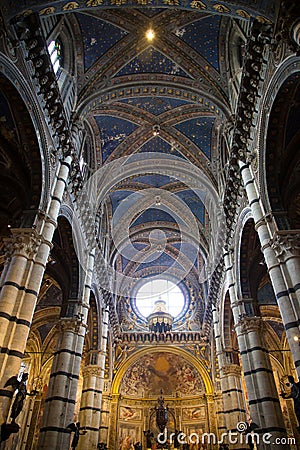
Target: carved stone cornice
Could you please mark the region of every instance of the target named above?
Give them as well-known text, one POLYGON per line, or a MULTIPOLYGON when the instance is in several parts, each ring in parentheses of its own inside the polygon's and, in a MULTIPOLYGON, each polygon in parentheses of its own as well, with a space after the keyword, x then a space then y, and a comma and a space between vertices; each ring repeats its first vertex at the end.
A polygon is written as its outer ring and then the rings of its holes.
MULTIPOLYGON (((34 78, 39 90, 37 93, 42 102, 42 106, 49 118, 49 124, 57 141, 57 149, 53 150, 55 157, 58 150, 60 158, 70 156, 74 156, 75 151, 71 134, 66 116, 63 102, 61 98, 56 76, 54 72, 47 47, 47 44, 42 31, 39 14, 33 13, 17 19, 14 24, 16 33, 26 55, 26 59, 29 63, 28 67, 30 68, 32 77, 34 78)), ((77 159, 74 163, 75 165, 77 160, 78 168, 79 166, 77 159)))
POLYGON ((242 161, 246 164, 252 164, 256 165, 256 155, 250 152, 250 148, 253 130, 255 126, 258 100, 259 100, 265 64, 265 55, 266 45, 271 43, 271 38, 272 26, 255 22, 253 25, 250 38, 247 45, 247 51, 244 64, 236 115, 235 119, 231 149, 226 176, 226 183, 224 199, 224 209, 228 231, 231 230, 235 220, 238 201, 242 185, 238 161, 242 161))
POLYGON ((271 246, 274 251, 276 256, 280 261, 284 261, 292 257, 300 257, 300 230, 287 230, 285 231, 278 231, 275 235, 271 241, 271 246))
POLYGON ((4 244, 5 259, 10 260, 12 256, 16 256, 19 255, 29 259, 33 259, 36 255, 40 245, 42 241, 42 236, 37 233, 37 231, 31 228, 27 229, 21 228, 19 229, 11 229, 12 236, 9 238, 3 238, 4 244))
POLYGON ((132 346, 134 342, 137 344, 141 343, 145 344, 149 344, 154 342, 163 344, 168 343, 174 343, 178 344, 183 343, 197 343, 203 346, 207 345, 205 338, 203 336, 202 332, 194 331, 172 331, 161 333, 157 333, 149 331, 147 332, 123 332, 120 337, 122 342, 132 346))

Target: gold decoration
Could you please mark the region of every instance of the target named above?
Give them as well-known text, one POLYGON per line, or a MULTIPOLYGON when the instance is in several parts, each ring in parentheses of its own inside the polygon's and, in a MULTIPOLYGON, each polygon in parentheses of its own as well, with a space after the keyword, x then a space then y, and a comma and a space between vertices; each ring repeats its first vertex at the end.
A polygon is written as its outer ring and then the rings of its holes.
POLYGON ((42 15, 46 15, 53 14, 55 12, 55 8, 53 7, 49 7, 45 8, 39 11, 39 14, 42 15))
POLYGON ((230 12, 229 8, 228 8, 224 5, 220 4, 216 4, 218 5, 214 5, 213 8, 220 13, 226 13, 230 12))
POLYGON ((102 373, 102 371, 101 367, 93 365, 88 365, 83 368, 83 378, 90 377, 101 377, 102 373))
POLYGON ((207 9, 207 7, 202 1, 198 0, 193 0, 190 4, 191 7, 197 9, 207 9))
POLYGON ((163 3, 167 5, 174 6, 179 6, 179 0, 163 0, 163 3))
POLYGON ((231 364, 227 366, 226 366, 221 369, 221 372, 223 376, 236 375, 234 376, 240 377, 241 375, 241 367, 236 364, 231 364))
POLYGON ((137 2, 137 4, 142 5, 147 5, 151 3, 151 0, 136 0, 137 2))
POLYGON ((71 2, 67 3, 65 6, 64 4, 63 10, 65 11, 69 11, 75 9, 79 7, 79 4, 76 2, 71 2))
POLYGON ((126 4, 127 2, 127 0, 111 0, 111 4, 113 5, 120 6, 123 4, 126 4))
POLYGON ((263 16, 258 16, 255 18, 259 21, 258 22, 265 24, 272 24, 272 21, 267 18, 263 16))
POLYGON ((244 18, 249 19, 251 17, 249 13, 247 11, 243 10, 237 10, 237 14, 244 18))
POLYGON ((33 10, 27 10, 23 13, 23 17, 26 17, 32 14, 33 12, 33 10))
POLYGON ((88 0, 86 3, 87 6, 90 7, 95 7, 101 5, 102 5, 103 1, 104 0, 88 0))

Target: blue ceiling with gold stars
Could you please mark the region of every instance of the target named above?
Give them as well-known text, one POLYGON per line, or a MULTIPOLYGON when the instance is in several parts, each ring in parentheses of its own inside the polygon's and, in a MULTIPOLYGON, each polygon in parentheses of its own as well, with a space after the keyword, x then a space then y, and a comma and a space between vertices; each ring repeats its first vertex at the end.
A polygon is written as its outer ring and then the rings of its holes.
POLYGON ((141 148, 137 151, 142 153, 149 152, 157 152, 161 153, 170 154, 183 158, 185 157, 179 152, 168 142, 161 138, 156 136, 150 139, 144 144, 141 147, 141 148))
POLYGON ((184 100, 174 98, 162 97, 153 97, 139 97, 119 100, 123 103, 137 107, 157 116, 168 111, 170 111, 178 107, 189 104, 189 102, 184 100))
POLYGON ((112 192, 109 194, 111 202, 113 213, 114 213, 116 209, 119 205, 122 202, 132 194, 132 191, 124 190, 116 190, 112 192))
POLYGON ((102 159, 104 162, 107 158, 119 144, 137 128, 137 125, 130 121, 112 116, 96 116, 95 119, 98 126, 99 127, 101 144, 102 154, 102 159))
POLYGON ((148 209, 141 213, 137 219, 135 220, 131 226, 134 227, 141 224, 149 222, 153 222, 158 221, 175 223, 182 222, 179 217, 172 213, 172 215, 160 208, 148 208, 148 209))
POLYGON ((149 47, 131 61, 123 68, 117 73, 117 76, 122 76, 131 74, 154 73, 174 75, 185 77, 189 77, 190 75, 180 68, 178 64, 170 59, 165 55, 158 51, 152 47, 149 47))
POLYGON ((200 117, 196 119, 190 119, 180 123, 178 125, 174 126, 185 135, 203 152, 206 156, 210 158, 211 154, 211 135, 213 126, 215 119, 214 117, 200 117))
POLYGON ((130 181, 135 182, 137 182, 152 186, 152 187, 156 187, 158 188, 166 185, 170 183, 175 180, 175 179, 168 176, 159 174, 154 174, 156 175, 146 175, 135 177, 130 181))
POLYGON ((171 256, 165 253, 163 253, 155 259, 154 260, 152 255, 145 259, 144 263, 140 264, 136 270, 140 270, 144 268, 142 267, 149 267, 153 266, 155 267, 157 266, 168 267, 172 265, 178 268, 178 269, 182 269, 183 267, 171 256))
MULTIPOLYGON (((202 192, 194 191, 190 189, 185 189, 172 193, 186 204, 189 209, 193 211, 197 219, 203 224, 205 215, 204 199, 202 192)), ((183 224, 183 221, 173 212, 169 214, 167 207, 162 206, 154 208, 149 208, 141 213, 141 215, 133 222, 131 226, 136 226, 144 222, 162 221, 183 224)), ((138 199, 135 191, 124 190, 120 189, 121 190, 116 190, 110 193, 110 197, 113 213, 116 209, 125 200, 127 209, 131 206, 133 206, 138 199)), ((130 181, 138 181, 144 184, 144 187, 148 186, 153 187, 160 187, 167 185, 170 179, 169 177, 150 175, 145 175, 141 177, 136 177, 130 181), (161 183, 156 183, 158 179, 161 183)), ((124 207, 124 202, 122 206, 124 207)))
POLYGON ((186 203, 190 210, 192 210, 199 221, 204 225, 205 208, 202 200, 204 200, 202 193, 196 192, 192 190, 188 189, 176 192, 176 194, 181 200, 182 200, 186 203))
MULTIPOLYGON (((220 56, 221 40, 225 38, 222 32, 222 16, 200 12, 197 16, 191 12, 192 20, 188 20, 188 13, 184 11, 178 12, 174 21, 169 24, 166 20, 166 11, 162 9, 136 9, 134 14, 121 16, 112 9, 98 18, 76 13, 83 36, 84 64, 86 73, 82 74, 82 85, 92 84, 92 97, 97 98, 97 89, 103 96, 95 111, 91 108, 91 115, 99 131, 98 147, 100 151, 99 160, 104 166, 109 161, 116 161, 118 157, 132 154, 159 153, 178 157, 183 162, 188 162, 190 155, 194 161, 201 156, 205 163, 212 158, 212 142, 216 142, 216 120, 223 112, 219 101, 214 103, 212 89, 200 86, 204 79, 207 86, 213 78, 218 96, 222 89, 221 84, 222 62, 220 56), (144 34, 149 24, 158 31, 158 40, 147 44, 144 34), (166 32, 159 32, 166 25, 166 32), (154 131, 156 126, 159 130, 157 135, 154 131), (99 64, 101 56, 104 62, 99 64)), ((193 266, 197 266, 198 261, 193 248, 180 242, 180 226, 187 227, 183 217, 179 217, 178 205, 153 205, 142 211, 135 210, 142 195, 137 191, 149 188, 159 188, 167 191, 192 213, 200 230, 207 228, 207 217, 203 193, 194 191, 182 182, 165 174, 157 174, 148 172, 123 179, 109 194, 113 226, 120 224, 125 212, 133 212, 128 232, 137 251, 145 249, 151 245, 146 235, 156 228, 164 231, 167 241, 164 252, 137 264, 129 264, 131 255, 120 254, 118 263, 127 273, 149 270, 149 274, 160 272, 159 266, 174 268, 179 273, 185 270, 176 259, 178 252, 184 251, 186 260, 191 259, 193 266)), ((131 246, 128 251, 134 251, 131 246)))
POLYGON ((219 70, 219 32, 221 17, 216 15, 203 18, 179 29, 176 33, 177 35, 198 53, 202 56, 217 70, 219 70))
POLYGON ((89 69, 94 64, 96 60, 102 56, 128 33, 125 31, 109 23, 97 18, 95 18, 89 15, 77 13, 76 16, 81 28, 83 38, 84 56, 85 70, 89 69), (104 35, 106 39, 102 39, 104 35))

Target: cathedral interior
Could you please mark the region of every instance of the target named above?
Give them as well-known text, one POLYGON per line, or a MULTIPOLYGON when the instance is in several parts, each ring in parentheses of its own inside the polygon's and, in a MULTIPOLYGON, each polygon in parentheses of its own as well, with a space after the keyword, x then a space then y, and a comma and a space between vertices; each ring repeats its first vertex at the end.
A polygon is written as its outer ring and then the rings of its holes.
POLYGON ((300 185, 300 10, 298 0, 72 0, 1 0, 0 5, 0 450, 78 450, 205 449, 237 449, 300 449, 300 185), (256 435, 254 445, 245 439, 249 430, 256 435))

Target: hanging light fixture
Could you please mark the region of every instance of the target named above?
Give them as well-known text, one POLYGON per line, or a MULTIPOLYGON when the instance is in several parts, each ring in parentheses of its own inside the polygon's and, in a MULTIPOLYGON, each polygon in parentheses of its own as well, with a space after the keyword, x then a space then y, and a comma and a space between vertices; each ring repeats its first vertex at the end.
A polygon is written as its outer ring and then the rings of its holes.
POLYGON ((149 42, 153 41, 153 40, 155 36, 155 34, 152 28, 150 27, 146 32, 146 38, 149 42))
POLYGON ((160 131, 160 126, 158 124, 154 124, 152 130, 153 128, 153 135, 155 136, 159 135, 160 131))

